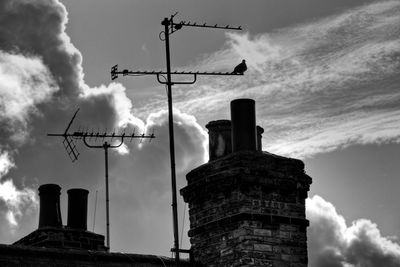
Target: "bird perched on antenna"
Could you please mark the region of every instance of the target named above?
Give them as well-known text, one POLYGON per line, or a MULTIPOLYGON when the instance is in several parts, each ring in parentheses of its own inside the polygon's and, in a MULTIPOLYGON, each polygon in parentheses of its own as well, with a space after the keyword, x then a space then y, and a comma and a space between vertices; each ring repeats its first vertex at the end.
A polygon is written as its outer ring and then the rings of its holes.
POLYGON ((247 61, 243 60, 242 61, 242 62, 234 68, 234 72, 233 70, 232 74, 242 74, 247 70, 247 66, 245 62, 247 61))

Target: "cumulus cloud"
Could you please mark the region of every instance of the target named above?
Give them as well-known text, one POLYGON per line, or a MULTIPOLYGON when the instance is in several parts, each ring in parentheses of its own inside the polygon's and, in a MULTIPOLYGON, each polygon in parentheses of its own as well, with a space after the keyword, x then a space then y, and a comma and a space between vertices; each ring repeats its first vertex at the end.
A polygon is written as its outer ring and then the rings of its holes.
MULTIPOLYGON (((258 35, 227 33, 227 42, 221 50, 207 56, 186 69, 223 71, 230 70, 243 59, 247 59, 248 70, 243 77, 213 77, 199 80, 194 86, 175 89, 175 106, 187 113, 195 115, 202 124, 219 117, 224 118, 229 117, 227 109, 229 101, 235 98, 246 97, 255 98, 257 106, 258 123, 265 128, 264 149, 279 154, 296 157, 311 157, 316 154, 342 148, 354 144, 399 142, 399 132, 394 130, 400 127, 400 115, 398 109, 400 94, 398 90, 400 66, 400 3, 396 1, 380 1, 355 8, 324 18, 258 35)), ((147 113, 161 104, 161 99, 138 109, 138 112, 147 113)))
MULTIPOLYGON (((175 131, 178 131, 176 146, 179 154, 189 151, 188 155, 181 155, 182 159, 190 159, 192 158, 191 154, 196 151, 198 155, 203 156, 203 162, 205 162, 208 156, 206 154, 208 142, 208 135, 204 129, 199 125, 196 118, 192 115, 186 114, 177 109, 173 109, 174 117, 174 127, 175 131)), ((168 119, 167 121, 168 114, 166 110, 163 110, 149 115, 146 121, 146 130, 156 131, 158 135, 160 135, 162 139, 162 143, 168 143, 169 137, 167 125, 168 119)), ((182 169, 186 170, 188 165, 196 166, 192 164, 179 164, 182 169)))
MULTIPOLYGON (((1 2, 0 9, 1 20, 0 35, 0 49, 3 53, 15 55, 2 60, 1 64, 4 75, 10 72, 9 61, 14 62, 15 73, 12 77, 18 77, 26 82, 22 88, 19 83, 14 83, 14 87, 18 87, 18 91, 24 94, 20 101, 13 105, 14 109, 29 113, 40 103, 46 102, 47 105, 41 105, 41 111, 47 115, 47 119, 52 120, 51 113, 55 116, 71 111, 73 107, 87 105, 96 110, 104 119, 104 126, 111 126, 106 123, 115 126, 123 126, 130 123, 141 124, 131 114, 132 102, 125 96, 125 89, 119 84, 113 83, 108 86, 104 85, 93 87, 88 86, 84 80, 84 73, 82 67, 82 56, 78 49, 74 46, 65 31, 68 21, 67 12, 64 6, 57 0, 47 1, 8 1, 1 2), (33 100, 27 103, 29 96, 33 96, 33 100), (30 76, 36 79, 27 80, 30 76), (28 103, 31 110, 27 110, 28 103)), ((6 97, 11 88, 7 88, 1 91, 2 98, 6 97)), ((88 111, 92 116, 94 111, 88 111)))
POLYGON ((37 208, 38 203, 35 192, 31 188, 27 187, 20 189, 17 188, 11 179, 4 178, 8 173, 11 168, 16 167, 11 157, 7 151, 3 152, 0 151, 0 204, 1 202, 6 205, 5 217, 7 221, 12 228, 13 229, 18 226, 18 220, 21 219, 24 214, 32 212, 37 208))
POLYGON ((127 97, 126 92, 126 88, 118 83, 111 83, 110 85, 106 86, 103 85, 99 87, 91 88, 85 86, 82 96, 84 100, 93 101, 92 98, 101 97, 107 97, 110 104, 113 109, 113 113, 115 114, 116 126, 120 128, 126 128, 130 126, 137 127, 139 132, 142 132, 144 129, 144 124, 142 120, 133 116, 132 111, 132 101, 127 97))
POLYGON ((8 152, 7 151, 3 151, 0 155, 0 177, 2 177, 8 173, 11 168, 15 167, 15 165, 12 161, 8 152))
POLYGON ((25 143, 28 132, 28 121, 31 115, 39 113, 35 106, 49 100, 54 92, 58 91, 58 87, 55 83, 48 69, 43 63, 41 59, 37 57, 28 57, 16 54, 10 54, 0 51, 0 122, 3 134, 1 138, 8 137, 12 141, 19 143, 25 143))
MULTIPOLYGON (((31 1, 18 1, 8 0, 0 2, 0 114, 1 136, 0 140, 2 176, 7 175, 1 185, 1 198, 6 205, 2 207, 9 222, 16 226, 24 208, 36 204, 36 197, 31 188, 36 186, 41 177, 27 159, 38 161, 35 166, 58 166, 59 162, 45 155, 49 142, 44 137, 44 129, 52 132, 64 130, 71 115, 77 107, 81 107, 80 120, 90 122, 91 126, 121 131, 127 128, 135 128, 138 133, 144 129, 144 123, 132 115, 132 103, 125 93, 125 89, 122 85, 114 83, 95 87, 91 87, 85 83, 82 65, 82 55, 72 43, 65 31, 68 20, 66 8, 58 0, 46 1, 39 0, 31 1)), ((119 150, 120 154, 127 154, 129 150, 126 145, 119 150)))
POLYGON ((0 183, 0 200, 4 202, 8 209, 6 214, 6 218, 9 224, 13 227, 18 226, 18 221, 22 218, 23 214, 27 212, 28 208, 32 211, 37 209, 37 205, 38 203, 36 195, 33 189, 26 187, 22 189, 17 189, 11 180, 7 180, 0 183))
POLYGON ((12 52, 24 55, 35 55, 40 56, 44 63, 50 70, 61 89, 58 95, 68 95, 72 96, 81 90, 80 86, 83 81, 83 74, 81 65, 82 57, 79 51, 74 47, 65 31, 66 25, 68 21, 66 8, 57 0, 45 1, 36 0, 34 1, 18 1, 6 0, 1 3, 0 7, 1 21, 2 25, 0 29, 1 50, 8 52, 12 52))
POLYGON ((376 224, 366 219, 360 219, 353 222, 348 226, 343 216, 338 214, 333 204, 328 202, 319 196, 316 195, 306 200, 307 210, 307 217, 310 221, 310 226, 308 230, 308 239, 309 263, 310 267, 354 267, 358 266, 363 267, 388 266, 400 266, 400 245, 391 238, 382 236, 376 224))
MULTIPOLYGON (((127 141, 131 153, 112 161, 110 170, 111 184, 110 191, 113 214, 118 214, 118 219, 113 219, 111 223, 112 234, 115 229, 130 229, 128 233, 124 231, 115 231, 113 249, 120 251, 130 250, 135 252, 150 253, 146 248, 152 248, 152 253, 167 255, 167 248, 172 247, 172 220, 165 218, 171 218, 172 211, 171 206, 171 190, 168 117, 167 111, 163 110, 149 115, 145 124, 146 131, 153 132, 156 137, 153 141, 143 140, 140 146, 136 146, 127 141), (139 242, 131 242, 132 238, 139 242), (125 245, 129 243, 129 248, 125 245)), ((177 187, 181 189, 186 183, 185 176, 187 172, 203 163, 206 155, 205 145, 207 140, 205 132, 197 122, 195 117, 181 112, 175 109, 174 116, 175 151, 177 187)), ((183 200, 178 197, 178 208, 180 219, 183 215, 182 211, 184 206, 183 200)), ((188 240, 186 236, 183 242, 188 245, 188 240)))

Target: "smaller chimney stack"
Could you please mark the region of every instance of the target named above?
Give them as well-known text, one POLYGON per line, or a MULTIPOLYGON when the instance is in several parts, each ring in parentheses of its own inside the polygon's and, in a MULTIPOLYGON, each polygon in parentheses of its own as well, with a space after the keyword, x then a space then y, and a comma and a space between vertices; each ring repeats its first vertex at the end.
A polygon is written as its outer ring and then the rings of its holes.
POLYGON ((88 195, 89 191, 84 189, 74 188, 76 189, 70 189, 67 191, 68 195, 68 212, 67 227, 70 228, 83 230, 87 230, 87 219, 88 199, 88 195))
POLYGON ((39 219, 39 228, 50 227, 62 227, 62 221, 60 209, 60 193, 61 187, 56 184, 44 184, 39 187, 40 206, 39 219))
POLYGON ((257 149, 256 119, 255 110, 255 101, 251 99, 236 99, 230 102, 231 110, 232 134, 232 152, 245 151, 256 151, 257 149))
POLYGON ((219 120, 215 121, 210 121, 205 127, 209 130, 209 161, 211 161, 227 155, 232 152, 231 131, 231 122, 228 120, 219 120))

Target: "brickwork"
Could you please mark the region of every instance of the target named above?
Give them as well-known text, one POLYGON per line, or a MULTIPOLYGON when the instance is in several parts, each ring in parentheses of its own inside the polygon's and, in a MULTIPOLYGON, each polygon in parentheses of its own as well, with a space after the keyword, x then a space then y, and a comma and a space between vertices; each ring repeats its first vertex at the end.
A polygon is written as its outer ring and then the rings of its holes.
POLYGON ((66 227, 47 227, 38 229, 14 243, 14 245, 19 245, 28 246, 56 248, 71 249, 71 248, 76 249, 88 250, 101 251, 107 251, 107 249, 104 245, 104 236, 102 235, 87 231, 78 229, 69 229, 66 227))
POLYGON ((286 267, 302 267, 307 266, 307 249, 306 230, 308 223, 305 217, 305 201, 312 179, 304 173, 304 164, 299 160, 281 157, 266 152, 256 151, 244 151, 233 153, 203 165, 187 174, 188 185, 180 191, 189 206, 190 226, 189 234, 195 259, 207 266, 263 266, 286 267))

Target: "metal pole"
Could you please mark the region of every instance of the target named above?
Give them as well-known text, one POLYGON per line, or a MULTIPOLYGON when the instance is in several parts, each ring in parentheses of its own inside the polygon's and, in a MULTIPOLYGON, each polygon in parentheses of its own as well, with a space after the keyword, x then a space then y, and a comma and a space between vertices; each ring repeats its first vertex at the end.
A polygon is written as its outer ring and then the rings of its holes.
POLYGON ((93 223, 93 227, 92 231, 94 232, 95 226, 96 215, 97 207, 97 200, 98 190, 96 190, 95 197, 95 203, 94 210, 93 223))
POLYGON ((171 172, 172 198, 173 220, 174 244, 175 252, 175 256, 176 266, 179 266, 179 248, 178 217, 177 204, 176 181, 175 161, 174 140, 173 118, 172 99, 172 91, 171 72, 170 59, 169 36, 169 26, 172 21, 172 17, 170 22, 169 18, 165 18, 161 24, 164 25, 166 53, 167 81, 168 108, 169 118, 169 132, 170 150, 171 172))
POLYGON ((105 178, 106 198, 106 228, 107 246, 110 251, 110 232, 109 213, 109 190, 108 171, 108 151, 109 145, 106 141, 103 145, 103 146, 105 153, 105 178))

